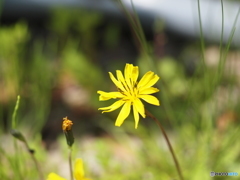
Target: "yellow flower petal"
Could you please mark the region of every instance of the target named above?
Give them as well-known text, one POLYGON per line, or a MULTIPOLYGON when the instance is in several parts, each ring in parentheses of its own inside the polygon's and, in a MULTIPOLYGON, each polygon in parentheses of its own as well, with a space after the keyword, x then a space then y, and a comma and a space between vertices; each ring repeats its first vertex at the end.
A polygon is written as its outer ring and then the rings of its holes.
POLYGON ((147 88, 145 89, 140 91, 139 93, 140 95, 145 94, 152 94, 160 91, 159 90, 159 89, 152 87, 147 88))
POLYGON ((156 84, 156 82, 160 79, 158 75, 155 75, 149 80, 150 81, 143 86, 147 88, 152 86, 155 84, 156 84))
POLYGON ((140 95, 139 97, 149 103, 154 105, 159 106, 160 104, 159 100, 155 97, 151 95, 140 95))
POLYGON ((137 108, 136 109, 135 104, 133 104, 133 110, 135 122, 135 129, 137 129, 139 120, 139 114, 137 108))
POLYGON ((133 65, 131 64, 126 64, 124 72, 125 80, 127 84, 130 89, 131 90, 133 86, 131 83, 130 79, 132 74, 133 65))
POLYGON ((149 82, 153 77, 154 73, 152 71, 148 71, 142 78, 138 84, 137 87, 140 88, 144 87, 148 82, 149 84, 149 82))
POLYGON ((145 118, 146 117, 145 112, 144 106, 142 102, 137 98, 136 98, 133 103, 139 113, 140 113, 143 118, 145 118))
POLYGON ((121 126, 121 125, 128 116, 129 116, 131 108, 131 102, 129 101, 127 101, 122 108, 119 114, 115 123, 115 126, 121 126))
POLYGON ((129 88, 126 83, 123 75, 121 71, 119 70, 116 71, 116 72, 119 83, 120 81, 124 86, 126 92, 127 90, 128 92, 129 88))
POLYGON ((134 66, 132 70, 132 75, 131 78, 134 85, 137 81, 139 74, 138 66, 134 66))
POLYGON ((117 101, 110 106, 106 107, 99 108, 98 110, 105 110, 101 113, 107 112, 110 112, 115 110, 122 106, 125 102, 126 101, 120 100, 118 101, 117 101))
POLYGON ((126 91, 121 82, 118 81, 110 71, 109 73, 110 77, 113 82, 117 87, 123 91, 126 91))
POLYGON ((99 99, 99 101, 103 101, 111 99, 122 98, 124 97, 122 93, 118 92, 111 92, 97 91, 98 94, 100 94, 99 99))
POLYGON ((74 176, 76 180, 82 180, 84 178, 84 174, 83 163, 81 159, 77 159, 75 162, 74 169, 74 176))
POLYGON ((63 178, 60 176, 54 173, 50 173, 47 178, 47 180, 65 180, 67 179, 63 178))

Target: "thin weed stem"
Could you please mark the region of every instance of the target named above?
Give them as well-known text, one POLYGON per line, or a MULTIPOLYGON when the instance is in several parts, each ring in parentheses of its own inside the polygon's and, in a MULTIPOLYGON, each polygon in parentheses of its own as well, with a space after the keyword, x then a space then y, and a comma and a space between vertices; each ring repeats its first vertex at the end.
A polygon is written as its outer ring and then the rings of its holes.
POLYGON ((203 34, 202 22, 201 17, 201 13, 200 0, 198 0, 198 15, 199 19, 200 33, 201 50, 202 56, 202 62, 204 70, 206 68, 205 61, 205 56, 204 54, 205 46, 203 34))
POLYGON ((21 178, 19 179, 24 179, 22 173, 21 174, 20 163, 19 150, 17 141, 15 140, 17 139, 13 139, 13 144, 15 152, 15 157, 16 157, 14 161, 14 168, 17 168, 15 169, 18 174, 18 176, 21 178))
POLYGON ((201 65, 199 69, 199 70, 203 70, 204 76, 205 95, 206 96, 208 96, 212 91, 214 87, 214 84, 213 86, 211 80, 213 79, 209 78, 210 74, 209 75, 210 71, 208 71, 208 69, 206 65, 205 54, 205 45, 203 31, 202 22, 201 11, 200 0, 197 1, 198 7, 198 14, 199 22, 200 36, 201 52, 201 57, 202 55, 201 61, 201 65))
POLYGON ((224 65, 223 50, 223 42, 224 26, 224 13, 223 0, 221 0, 221 6, 222 18, 222 22, 221 35, 219 49, 220 51, 219 55, 220 54, 219 58, 218 69, 216 76, 217 77, 216 81, 216 85, 220 82, 221 78, 221 74, 223 63, 224 65))
POLYGON ((18 94, 17 99, 14 110, 12 116, 12 129, 15 129, 17 124, 16 117, 17 112, 19 107, 20 99, 20 94, 19 96, 18 94))
POLYGON ((233 26, 231 31, 230 36, 228 40, 227 45, 225 51, 224 57, 223 58, 223 62, 221 68, 221 73, 222 71, 222 70, 225 64, 227 56, 231 43, 236 29, 236 25, 240 12, 240 8, 239 8, 234 21, 233 26))
POLYGON ((221 4, 222 18, 222 25, 221 32, 220 47, 220 63, 222 60, 222 53, 223 55, 222 50, 223 41, 224 27, 224 13, 223 0, 221 0, 221 4))
POLYGON ((171 154, 175 164, 175 166, 177 170, 180 180, 184 180, 181 170, 181 169, 175 154, 169 139, 163 127, 158 119, 148 111, 146 109, 146 115, 153 119, 156 123, 162 132, 164 137, 166 141, 171 154))
POLYGON ((35 153, 31 153, 30 151, 30 153, 35 165, 40 177, 40 179, 44 180, 44 177, 43 172, 42 172, 38 162, 34 154, 35 153))
MULTIPOLYGON (((22 178, 22 174, 20 168, 19 154, 19 150, 17 142, 15 138, 13 140, 13 146, 15 151, 16 159, 14 163, 14 167, 15 167, 19 177, 21 178, 19 179, 24 179, 22 178)), ((17 125, 16 117, 20 102, 20 94, 19 96, 18 94, 17 99, 14 109, 12 116, 12 122, 11 120, 12 125, 12 129, 15 129, 17 125)))
POLYGON ((40 179, 43 180, 45 179, 42 171, 37 160, 35 156, 35 151, 30 148, 29 147, 27 142, 25 140, 24 143, 25 145, 28 150, 29 154, 30 154, 32 159, 39 174, 40 179))
POLYGON ((70 174, 71 180, 73 180, 73 173, 72 160, 72 147, 69 146, 69 162, 70 174))
MULTIPOLYGON (((239 8, 234 21, 231 31, 226 47, 224 52, 221 51, 223 51, 222 44, 221 42, 220 47, 220 60, 218 66, 218 72, 217 83, 219 83, 223 75, 224 67, 226 62, 227 56, 230 46, 232 42, 233 37, 236 29, 236 25, 240 12, 240 8, 239 8)), ((223 12, 223 6, 222 8, 222 14, 223 12)), ((224 23, 223 19, 222 22, 223 23, 224 23)), ((223 31, 223 28, 222 26, 222 30, 223 31)), ((224 18, 223 16, 222 18, 224 18)), ((222 32, 222 34, 224 33, 222 32)), ((222 40, 222 37, 221 38, 222 40)))
POLYGON ((132 0, 131 1, 131 7, 133 12, 132 12, 126 7, 122 1, 123 0, 117 0, 119 5, 120 5, 120 8, 126 16, 129 22, 131 28, 138 44, 137 45, 139 51, 146 59, 150 66, 151 67, 154 69, 156 69, 154 63, 150 57, 149 55, 150 53, 146 39, 138 16, 132 0))

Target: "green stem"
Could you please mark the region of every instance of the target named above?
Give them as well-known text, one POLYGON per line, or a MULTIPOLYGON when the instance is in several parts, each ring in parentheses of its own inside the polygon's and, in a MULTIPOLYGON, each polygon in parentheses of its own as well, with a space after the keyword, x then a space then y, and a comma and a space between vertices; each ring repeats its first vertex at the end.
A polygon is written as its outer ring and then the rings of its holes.
POLYGON ((156 65, 155 67, 153 60, 152 62, 151 59, 149 55, 150 53, 144 33, 138 16, 136 11, 132 0, 131 1, 131 7, 133 12, 132 12, 126 7, 122 1, 123 0, 117 0, 118 4, 119 6, 120 4, 120 11, 121 9, 126 16, 128 20, 133 34, 137 44, 137 47, 142 56, 143 54, 151 67, 154 69, 155 69, 156 65))
MULTIPOLYGON (((17 168, 18 176, 21 178, 19 179, 23 179, 22 176, 20 168, 20 164, 19 161, 20 163, 19 156, 19 150, 17 142, 15 138, 13 140, 13 144, 16 156, 15 164, 16 170, 17 168)), ((15 129, 17 125, 16 119, 16 115, 19 107, 20 99, 20 94, 19 96, 18 94, 17 99, 14 109, 12 116, 12 122, 11 120, 12 125, 12 129, 15 129)))
POLYGON ((158 119, 148 111, 146 109, 146 115, 153 119, 155 121, 162 132, 164 137, 166 141, 171 154, 174 161, 175 165, 176 168, 180 179, 183 180, 184 180, 181 170, 180 166, 177 159, 171 144, 167 135, 163 127, 158 119))
POLYGON ((33 153, 30 152, 30 153, 35 165, 40 177, 40 179, 44 180, 44 177, 43 172, 42 172, 40 167, 38 163, 36 158, 33 153))
POLYGON ((18 94, 17 99, 14 110, 12 117, 12 129, 15 129, 17 124, 16 119, 16 115, 19 107, 20 99, 20 94, 19 96, 18 94))
POLYGON ((201 17, 201 11, 200 4, 200 0, 198 0, 198 15, 199 19, 200 33, 201 50, 202 56, 202 62, 204 70, 206 68, 205 59, 204 51, 205 49, 205 44, 204 42, 203 31, 201 17))
POLYGON ((35 154, 34 150, 30 149, 27 142, 25 141, 24 143, 28 151, 31 156, 32 159, 39 174, 39 176, 41 180, 45 180, 43 173, 36 158, 34 154, 35 154))
POLYGON ((223 41, 224 27, 224 11, 223 0, 221 0, 221 4, 222 18, 222 25, 221 32, 220 47, 220 62, 222 61, 222 57, 223 51, 222 53, 223 47, 222 49, 223 41))
POLYGON ((19 179, 24 179, 20 168, 20 163, 19 150, 18 145, 16 139, 13 139, 13 144, 15 151, 15 158, 16 156, 14 163, 15 168, 14 166, 15 169, 16 167, 16 172, 18 173, 19 179))
POLYGON ((230 37, 229 37, 225 51, 225 56, 224 54, 223 59, 221 64, 220 71, 221 75, 219 76, 222 76, 224 66, 226 62, 227 55, 232 41, 236 28, 236 23, 237 23, 240 12, 240 8, 239 8, 234 21, 233 26, 231 30, 230 37))
POLYGON ((69 164, 70 172, 71 180, 73 180, 73 174, 72 161, 72 149, 69 145, 69 164))

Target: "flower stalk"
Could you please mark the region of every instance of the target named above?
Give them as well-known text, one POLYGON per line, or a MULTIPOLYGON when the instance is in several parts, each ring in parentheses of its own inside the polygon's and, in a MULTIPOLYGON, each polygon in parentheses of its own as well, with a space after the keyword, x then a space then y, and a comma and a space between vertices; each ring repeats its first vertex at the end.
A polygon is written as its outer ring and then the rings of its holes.
POLYGON ((72 149, 73 148, 69 147, 69 162, 70 174, 71 180, 73 180, 73 173, 72 160, 72 149))
POLYGON ((160 101, 152 95, 160 90, 152 86, 161 78, 158 75, 151 71, 148 71, 138 82, 139 71, 138 66, 134 66, 131 64, 126 64, 124 74, 119 70, 116 71, 116 79, 113 74, 109 71, 110 78, 116 86, 119 92, 111 92, 97 91, 98 94, 100 94, 99 99, 101 101, 105 101, 111 99, 120 99, 111 105, 107 107, 98 108, 103 111, 101 113, 114 111, 122 106, 122 108, 119 114, 115 123, 116 126, 120 126, 129 115, 132 107, 135 121, 135 129, 137 128, 139 120, 139 113, 144 119, 147 115, 154 120, 157 124, 162 132, 167 143, 169 149, 174 161, 180 180, 184 180, 178 161, 175 155, 174 151, 167 135, 163 127, 156 117, 146 110, 141 100, 143 100, 150 104, 158 106, 160 105, 160 101))
MULTIPOLYGON (((65 135, 67 144, 68 144, 69 150, 69 156, 68 156, 70 172, 70 179, 73 180, 74 180, 75 177, 75 180, 92 180, 90 179, 85 177, 84 166, 83 168, 83 163, 82 159, 76 159, 74 166, 74 168, 73 169, 72 162, 72 146, 74 143, 74 139, 72 131, 72 125, 73 125, 72 121, 65 117, 64 119, 63 117, 62 128, 62 129, 65 135)), ((48 175, 47 180, 68 180, 52 172, 48 175)))
POLYGON ((74 139, 72 131, 72 126, 73 124, 71 120, 69 120, 66 116, 64 119, 63 117, 62 129, 65 135, 67 143, 69 147, 69 162, 70 174, 71 180, 73 180, 73 174, 72 159, 72 146, 74 143, 74 139))
POLYGON ((166 142, 171 154, 174 161, 175 166, 177 170, 180 180, 184 180, 181 169, 176 156, 173 149, 169 139, 166 132, 158 119, 148 111, 146 109, 146 115, 155 121, 158 126, 163 134, 164 138, 166 141, 166 142))

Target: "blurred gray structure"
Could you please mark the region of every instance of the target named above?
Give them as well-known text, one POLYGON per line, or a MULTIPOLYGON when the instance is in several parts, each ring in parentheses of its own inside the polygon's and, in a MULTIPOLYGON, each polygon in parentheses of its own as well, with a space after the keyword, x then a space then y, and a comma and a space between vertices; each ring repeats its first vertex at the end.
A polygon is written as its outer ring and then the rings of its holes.
MULTIPOLYGON (((197 0, 140 0, 133 0, 134 5, 137 10, 144 10, 151 14, 152 17, 162 19, 165 23, 167 29, 179 34, 199 38, 200 34, 198 2, 197 0)), ((209 0, 200 0, 200 9, 202 25, 203 32, 204 38, 211 42, 219 42, 221 38, 222 26, 222 10, 221 1, 209 0)), ((223 1, 224 19, 224 29, 223 40, 225 44, 228 41, 236 18, 240 7, 240 2, 228 1, 223 1)), ((240 21, 238 18, 236 25, 235 33, 232 44, 235 46, 240 46, 240 21)), ((131 7, 131 0, 124 0, 129 7, 131 7)))
MULTIPOLYGON (((181 35, 193 38, 199 38, 200 36, 198 5, 198 0, 133 0, 133 3, 142 23, 144 30, 150 30, 153 28, 153 24, 156 19, 160 19, 164 22, 166 30, 181 35)), ((100 12, 108 16, 117 20, 123 20, 124 16, 117 5, 113 0, 19 0, 5 0, 3 4, 2 15, 2 20, 8 19, 27 18, 36 20, 39 18, 47 17, 51 9, 55 7, 78 8, 86 9, 100 12)), ((210 42, 219 43, 221 38, 222 22, 222 16, 221 1, 211 0, 201 0, 200 3, 202 24, 203 30, 203 35, 206 40, 210 42)), ((240 3, 239 2, 223 0, 224 10, 224 27, 223 42, 226 43, 230 36, 232 28, 240 7, 240 3)), ((239 47, 240 45, 240 22, 237 20, 235 32, 232 45, 239 47)), ((122 0, 127 7, 132 11, 131 0, 122 0)))

